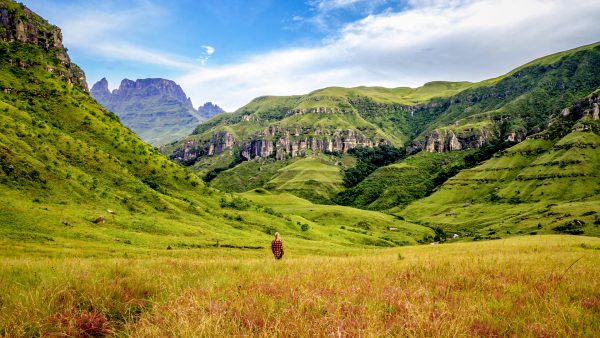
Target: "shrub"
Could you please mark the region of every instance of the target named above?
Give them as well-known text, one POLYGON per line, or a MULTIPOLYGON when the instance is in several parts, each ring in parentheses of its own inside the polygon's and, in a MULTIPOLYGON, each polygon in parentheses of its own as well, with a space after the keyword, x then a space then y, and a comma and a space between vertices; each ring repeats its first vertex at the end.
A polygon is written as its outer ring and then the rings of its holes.
POLYGON ((301 229, 304 233, 305 232, 309 230, 309 225, 305 223, 301 225, 301 229))
POLYGON ((575 220, 570 221, 563 224, 564 225, 557 226, 552 229, 553 230, 557 232, 570 234, 577 235, 583 234, 585 232, 581 229, 585 224, 583 221, 575 219, 575 220))

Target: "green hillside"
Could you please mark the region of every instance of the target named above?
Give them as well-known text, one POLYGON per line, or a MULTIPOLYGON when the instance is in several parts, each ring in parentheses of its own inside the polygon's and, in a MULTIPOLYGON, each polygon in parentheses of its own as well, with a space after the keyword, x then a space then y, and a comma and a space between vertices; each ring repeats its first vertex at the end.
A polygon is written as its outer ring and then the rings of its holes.
POLYGON ((447 153, 431 153, 422 151, 396 163, 379 168, 356 186, 344 190, 333 200, 340 204, 366 209, 382 210, 401 207, 430 194, 444 177, 444 175, 452 174, 465 166, 464 157, 473 154, 473 151, 455 151, 447 153))
POLYGON ((315 240, 329 241, 332 237, 340 241, 347 241, 349 245, 353 243, 359 243, 364 245, 391 246, 417 244, 417 242, 426 243, 433 239, 434 233, 431 229, 404 221, 390 215, 374 211, 370 211, 341 206, 314 204, 309 201, 288 193, 272 193, 262 189, 256 189, 239 195, 262 205, 269 206, 278 212, 297 215, 302 217, 298 225, 307 224, 309 229, 307 233, 315 240))
POLYGON ((574 131, 559 140, 529 139, 498 154, 481 165, 471 169, 464 170, 449 180, 430 196, 412 203, 398 214, 409 220, 480 238, 496 238, 510 234, 547 233, 562 233, 583 234, 600 236, 600 180, 600 137, 596 131, 574 131))
MULTIPOLYGON (((298 216, 284 215, 235 196, 208 187, 193 173, 168 159, 121 124, 118 117, 102 108, 88 93, 83 81, 78 81, 77 67, 69 61, 61 45, 47 47, 43 39, 27 41, 0 40, 0 242, 9 254, 19 255, 24 252, 64 255, 143 254, 166 250, 187 250, 218 247, 266 250, 274 231, 284 232, 289 243, 301 251, 312 249, 314 239, 297 224, 298 216)), ((52 36, 60 36, 60 31, 21 5, 2 1, 9 14, 8 33, 14 20, 28 18, 37 25, 36 32, 58 32, 52 36)), ((321 247, 330 251, 351 244, 358 247, 369 244, 359 238, 337 237, 331 235, 321 247)), ((404 236, 420 240, 422 233, 404 236)))
POLYGON ((263 186, 267 189, 283 192, 290 192, 298 196, 304 197, 313 201, 327 202, 333 194, 342 190, 342 179, 339 167, 327 159, 307 157, 294 162, 291 164, 278 170, 277 175, 263 186))

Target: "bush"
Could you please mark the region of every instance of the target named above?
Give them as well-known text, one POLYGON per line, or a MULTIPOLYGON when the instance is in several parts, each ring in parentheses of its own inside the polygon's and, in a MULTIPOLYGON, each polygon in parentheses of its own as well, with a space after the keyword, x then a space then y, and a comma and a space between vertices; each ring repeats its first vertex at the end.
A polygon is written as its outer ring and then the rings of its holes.
POLYGON ((557 226, 552 229, 553 230, 557 232, 576 235, 584 234, 584 232, 581 228, 586 224, 583 221, 575 219, 575 220, 570 221, 563 224, 564 225, 557 226))
POLYGON ((309 230, 309 225, 305 223, 301 225, 301 229, 304 233, 305 232, 309 230))

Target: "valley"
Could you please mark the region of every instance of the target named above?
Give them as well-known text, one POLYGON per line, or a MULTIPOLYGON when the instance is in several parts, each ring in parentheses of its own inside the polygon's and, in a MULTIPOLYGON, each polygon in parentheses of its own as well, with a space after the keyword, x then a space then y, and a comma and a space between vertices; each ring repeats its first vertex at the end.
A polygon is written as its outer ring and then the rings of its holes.
MULTIPOLYGON (((19 2, 0 0, 0 337, 108 337, 325 336, 344 337, 505 336, 594 337, 600 330, 600 125, 600 42, 538 58, 501 76, 477 82, 436 80, 417 87, 325 87, 303 95, 259 96, 230 114, 207 100, 197 110, 177 82, 160 77, 122 81, 118 89, 110 91, 105 77, 89 89, 84 71, 71 60, 61 30, 19 2), (281 235, 285 254, 281 260, 273 260, 271 245, 276 232, 281 235)), ((185 59, 158 62, 205 72, 215 48, 202 44, 204 54, 190 66, 185 59)), ((178 77, 182 84, 192 83, 189 77, 178 77)))

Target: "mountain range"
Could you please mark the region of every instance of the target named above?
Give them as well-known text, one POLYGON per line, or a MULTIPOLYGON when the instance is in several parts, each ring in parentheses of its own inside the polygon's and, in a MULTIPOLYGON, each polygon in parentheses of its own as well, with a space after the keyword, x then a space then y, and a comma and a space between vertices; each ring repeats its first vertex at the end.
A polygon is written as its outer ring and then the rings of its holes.
POLYGON ((180 86, 173 81, 159 78, 139 79, 135 81, 127 79, 122 80, 118 89, 110 91, 107 80, 103 78, 92 86, 90 93, 95 99, 107 109, 117 114, 125 126, 131 128, 140 138, 154 146, 158 146, 175 141, 189 134, 201 122, 223 112, 221 108, 209 102, 200 107, 197 111, 180 86))

